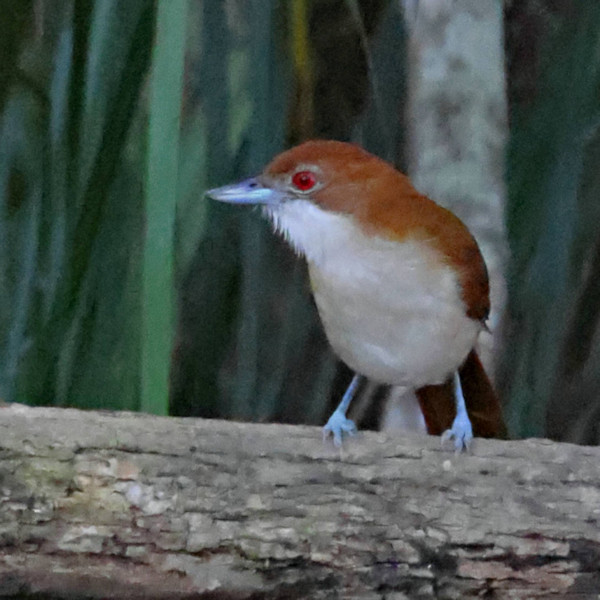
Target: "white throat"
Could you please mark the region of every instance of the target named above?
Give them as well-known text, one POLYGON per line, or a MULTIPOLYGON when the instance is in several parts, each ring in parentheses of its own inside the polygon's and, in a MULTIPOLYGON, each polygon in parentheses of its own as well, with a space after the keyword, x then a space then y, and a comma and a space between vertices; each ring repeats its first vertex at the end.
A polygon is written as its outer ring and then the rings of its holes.
POLYGON ((264 206, 264 211, 273 224, 275 230, 282 235, 298 254, 305 256, 309 263, 320 265, 328 259, 328 255, 339 253, 341 249, 351 244, 353 239, 362 235, 351 216, 339 213, 335 213, 324 210, 308 200, 296 199, 274 206, 264 206))

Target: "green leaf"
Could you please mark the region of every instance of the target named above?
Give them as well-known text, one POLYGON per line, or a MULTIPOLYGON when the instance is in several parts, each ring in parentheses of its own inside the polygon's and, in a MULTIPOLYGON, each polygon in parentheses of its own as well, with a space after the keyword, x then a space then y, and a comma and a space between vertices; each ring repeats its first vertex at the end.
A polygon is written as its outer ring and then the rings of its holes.
POLYGON ((167 414, 170 360, 174 323, 174 232, 178 185, 177 170, 178 166, 179 132, 183 78, 187 0, 163 0, 158 3, 157 24, 153 55, 153 67, 150 82, 150 100, 147 157, 146 196, 146 230, 144 248, 143 277, 141 390, 141 410, 157 414, 167 414))

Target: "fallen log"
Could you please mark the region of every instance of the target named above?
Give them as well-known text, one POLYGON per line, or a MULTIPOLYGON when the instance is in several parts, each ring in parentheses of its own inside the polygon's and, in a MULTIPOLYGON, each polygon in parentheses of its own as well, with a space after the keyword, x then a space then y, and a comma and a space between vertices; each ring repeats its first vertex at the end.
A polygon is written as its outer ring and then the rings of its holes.
POLYGON ((341 452, 322 442, 318 427, 254 424, 10 405, 0 408, 0 598, 108 598, 112 599, 235 598, 341 598, 398 600, 408 598, 596 598, 600 588, 600 449, 536 440, 505 442, 475 439, 471 453, 459 456, 441 449, 439 438, 364 432, 349 440, 341 452))

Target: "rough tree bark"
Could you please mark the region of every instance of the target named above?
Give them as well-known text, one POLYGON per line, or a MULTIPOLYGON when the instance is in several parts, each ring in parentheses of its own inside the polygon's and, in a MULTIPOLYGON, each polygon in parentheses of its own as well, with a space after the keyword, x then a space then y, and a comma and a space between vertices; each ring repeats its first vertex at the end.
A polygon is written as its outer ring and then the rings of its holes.
POLYGON ((0 408, 0 597, 9 598, 341 598, 401 600, 407 598, 596 598, 600 587, 600 449, 534 440, 511 442, 476 440, 469 456, 443 452, 437 439, 423 436, 393 437, 378 433, 363 433, 350 440, 342 454, 322 443, 319 428, 249 424, 14 406, 0 408))

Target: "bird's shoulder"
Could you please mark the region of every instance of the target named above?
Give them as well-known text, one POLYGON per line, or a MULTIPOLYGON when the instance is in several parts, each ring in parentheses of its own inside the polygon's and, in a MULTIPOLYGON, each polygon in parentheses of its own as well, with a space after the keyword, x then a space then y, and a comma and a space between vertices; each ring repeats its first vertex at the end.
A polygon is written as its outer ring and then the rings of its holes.
POLYGON ((490 309, 488 272, 477 242, 464 223, 451 211, 439 205, 425 195, 404 186, 401 194, 379 193, 378 202, 371 205, 368 214, 365 215, 364 222, 386 231, 389 236, 399 241, 412 238, 423 241, 436 250, 442 261, 451 266, 456 271, 466 312, 469 317, 483 322, 487 319, 490 309))

